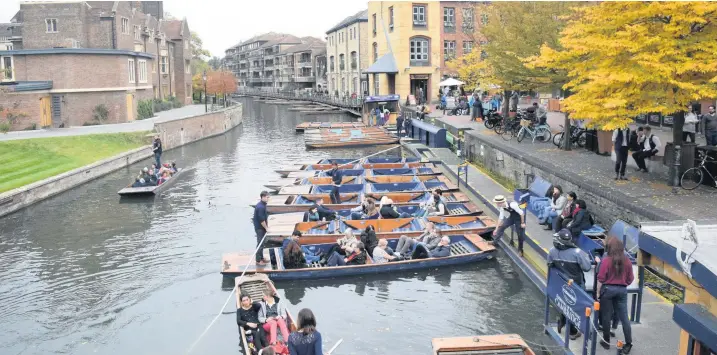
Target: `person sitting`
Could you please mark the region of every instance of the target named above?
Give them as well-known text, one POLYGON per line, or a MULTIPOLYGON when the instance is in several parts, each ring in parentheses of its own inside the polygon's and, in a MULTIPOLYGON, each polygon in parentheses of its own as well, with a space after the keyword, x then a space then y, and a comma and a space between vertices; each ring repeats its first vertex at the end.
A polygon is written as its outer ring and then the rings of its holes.
POLYGON ((238 325, 244 328, 244 331, 247 331, 252 338, 252 342, 254 346, 254 349, 261 349, 269 345, 266 339, 266 334, 263 328, 259 326, 260 324, 258 317, 258 313, 261 308, 261 304, 258 302, 252 302, 251 298, 248 294, 242 293, 240 296, 240 306, 237 310, 236 315, 236 320, 238 325))
POLYGON ((270 344, 276 344, 277 340, 277 327, 281 332, 284 341, 288 340, 289 334, 287 323, 288 315, 286 307, 282 300, 278 296, 274 294, 273 290, 266 288, 264 291, 263 301, 260 303, 261 307, 258 313, 258 319, 262 325, 263 329, 269 334, 270 344))
POLYGON ((418 243, 424 243, 429 250, 434 249, 438 244, 440 240, 440 236, 433 222, 428 222, 425 230, 422 235, 414 239, 403 235, 399 238, 398 244, 395 252, 403 256, 410 255, 418 243))
POLYGON ((384 196, 381 200, 381 205, 380 212, 381 218, 385 219, 406 218, 412 217, 409 213, 402 212, 404 213, 399 213, 393 205, 393 201, 388 197, 384 196))
POLYGON ((298 269, 307 267, 304 253, 297 242, 290 239, 286 246, 282 248, 283 250, 283 264, 285 269, 298 269))
POLYGON ((158 179, 156 175, 155 171, 150 169, 147 173, 148 173, 149 180, 147 181, 153 186, 157 186, 158 182, 158 179))
POLYGON ((442 257, 446 257, 450 255, 450 238, 447 236, 443 236, 440 241, 437 247, 431 251, 430 252, 430 256, 436 258, 442 257))
POLYGON ((437 189, 433 190, 432 195, 430 200, 424 207, 425 211, 423 216, 428 216, 447 215, 449 214, 444 200, 442 196, 442 190, 437 188, 437 189))
POLYGON ((143 187, 144 185, 144 179, 137 177, 139 178, 135 178, 135 180, 133 184, 130 186, 133 188, 143 187))
POLYGON ((318 205, 315 204, 310 207, 308 211, 305 212, 303 218, 303 222, 315 222, 320 221, 320 216, 318 210, 318 205))
POLYGON ((171 169, 173 173, 176 173, 178 170, 176 164, 177 163, 173 161, 171 164, 170 170, 171 169))
MULTIPOLYGON (((413 251, 411 253, 411 259, 420 259, 424 258, 431 257, 431 253, 435 251, 438 247, 442 239, 441 232, 439 229, 435 229, 433 234, 425 237, 420 241, 414 245, 413 251)), ((450 243, 450 240, 447 241, 450 243)))
POLYGON ((270 346, 268 346, 260 350, 257 354, 258 355, 276 355, 276 353, 274 349, 270 346))
POLYGON ((160 185, 164 183, 168 180, 170 179, 170 175, 168 171, 165 171, 161 177, 158 181, 158 185, 160 185))
MULTIPOLYGON (((320 261, 320 255, 316 252, 304 246, 299 245, 303 253, 304 258, 307 263, 312 263, 320 261)), ((300 243, 298 241, 302 234, 299 230, 294 230, 291 237, 285 238, 282 244, 282 252, 287 248, 290 242, 295 242, 298 244, 300 243)))
POLYGON ((298 324, 297 331, 291 333, 287 342, 288 344, 290 355, 323 355, 322 342, 321 334, 316 329, 316 320, 312 311, 307 308, 299 310, 298 317, 298 324))
POLYGON ((658 153, 661 145, 661 143, 658 137, 651 133, 651 127, 645 126, 643 130, 644 134, 638 133, 639 137, 638 142, 640 149, 632 154, 632 156, 636 163, 638 167, 638 171, 642 171, 647 173, 648 171, 645 161, 646 158, 650 158, 658 153))
POLYGON ((379 219, 380 215, 380 211, 379 208, 374 200, 370 199, 368 202, 367 207, 367 211, 365 216, 366 217, 362 218, 368 220, 379 219))
POLYGON ((375 202, 372 198, 368 197, 362 196, 361 204, 358 206, 350 210, 350 215, 352 220, 368 219, 369 215, 368 214, 369 208, 373 205, 375 209, 375 202))
POLYGON ((401 257, 393 255, 387 251, 388 247, 388 243, 386 239, 380 239, 375 247, 372 252, 372 256, 374 264, 379 264, 386 263, 390 261, 397 261, 402 259, 401 257))
POLYGON ((587 211, 586 204, 584 200, 578 200, 576 203, 577 207, 573 212, 573 218, 571 222, 567 226, 571 233, 574 239, 578 238, 583 231, 592 228, 594 221, 592 215, 587 211))
POLYGON ((347 248, 347 255, 344 259, 339 253, 334 251, 329 257, 327 263, 328 266, 336 266, 357 265, 361 265, 366 263, 367 258, 367 254, 364 248, 363 243, 357 242, 354 248, 347 248))
POLYGON ((373 251, 377 245, 378 242, 374 227, 372 225, 368 225, 360 235, 360 240, 365 246, 369 256, 373 257, 373 251))
POLYGON ((324 200, 319 198, 316 202, 318 212, 321 219, 321 220, 326 221, 331 221, 336 219, 337 213, 324 205, 324 200))
POLYGON ((332 245, 329 249, 325 255, 324 259, 328 259, 334 252, 338 253, 340 255, 347 255, 351 253, 359 241, 354 235, 353 230, 349 228, 344 231, 344 237, 337 239, 336 244, 332 245))
POLYGON ((567 200, 564 208, 559 216, 553 220, 553 229, 554 233, 558 233, 562 229, 572 220, 572 215, 574 210, 576 206, 577 197, 576 193, 571 191, 567 196, 567 200))
POLYGON ((567 198, 563 194, 562 187, 559 185, 555 185, 553 188, 553 194, 549 204, 541 208, 538 212, 538 216, 539 224, 547 226, 552 226, 552 219, 558 216, 558 213, 563 210, 567 202, 567 198))

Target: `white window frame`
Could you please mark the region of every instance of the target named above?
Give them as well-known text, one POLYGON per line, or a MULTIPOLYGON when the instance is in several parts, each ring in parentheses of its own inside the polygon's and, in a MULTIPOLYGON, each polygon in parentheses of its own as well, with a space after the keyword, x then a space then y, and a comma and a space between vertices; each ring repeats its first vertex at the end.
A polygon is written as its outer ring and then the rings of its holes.
POLYGON ((473 26, 474 18, 474 9, 472 8, 464 8, 462 9, 463 15, 463 19, 464 25, 466 24, 470 24, 471 28, 473 26))
POLYGON ((160 70, 161 74, 168 74, 168 56, 160 56, 160 70))
POLYGON ((394 8, 395 7, 391 6, 389 8, 389 29, 392 30, 393 30, 394 26, 394 8))
POLYGON ((410 40, 409 49, 410 61, 429 62, 429 53, 428 53, 430 45, 428 40, 424 38, 418 38, 410 40), (423 47, 425 43, 425 48, 423 47))
POLYGON ((14 81, 14 60, 12 56, 0 56, 0 70, 1 70, 3 74, 0 78, 3 81, 14 81), (5 77, 5 58, 10 58, 10 65, 11 67, 9 73, 9 77, 5 77))
POLYGON ((191 60, 185 59, 185 73, 189 74, 190 72, 191 74, 191 60))
POLYGON ((141 27, 137 25, 135 25, 133 26, 134 32, 134 39, 139 41, 140 39, 141 41, 141 27))
POLYGON ((121 17, 121 33, 124 34, 129 34, 129 18, 123 17, 121 17))
POLYGON ((444 57, 447 61, 456 57, 455 49, 456 45, 456 41, 454 40, 444 40, 444 46, 443 44, 444 53, 444 57))
POLYGON ((136 76, 135 78, 136 73, 135 64, 135 60, 133 59, 128 59, 128 69, 129 83, 136 83, 136 76))
POLYGON ((189 49, 189 41, 187 40, 182 41, 184 42, 184 49, 187 50, 189 49))
POLYGON ((481 16, 481 24, 483 25, 487 25, 489 16, 488 15, 487 13, 482 13, 481 16))
POLYGON ((138 60, 138 79, 139 83, 146 83, 148 82, 147 75, 147 61, 145 60, 138 60))
POLYGON ((455 27, 455 8, 449 7, 445 7, 443 16, 444 22, 444 26, 447 27, 455 27))
POLYGON ((426 6, 424 5, 413 5, 413 23, 414 25, 418 25, 425 26, 426 24, 426 6))
POLYGON ((466 54, 470 53, 472 51, 474 44, 474 42, 472 41, 463 41, 463 45, 462 43, 463 49, 463 53, 466 54))
POLYGON ((45 19, 46 27, 46 33, 58 33, 58 20, 55 18, 47 18, 45 19))

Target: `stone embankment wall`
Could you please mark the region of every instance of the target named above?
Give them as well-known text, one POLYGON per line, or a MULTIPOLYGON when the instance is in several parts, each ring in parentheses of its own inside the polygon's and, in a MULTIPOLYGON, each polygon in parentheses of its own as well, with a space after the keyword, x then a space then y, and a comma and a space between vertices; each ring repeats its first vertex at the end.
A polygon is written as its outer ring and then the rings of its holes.
MULTIPOLYGON (((145 146, 95 163, 0 194, 0 216, 6 215, 57 194, 134 163, 152 156, 151 146, 145 146)), ((238 104, 221 110, 201 115, 155 123, 155 130, 159 133, 164 145, 165 150, 181 146, 192 142, 224 133, 240 124, 242 120, 242 105, 238 104)), ((120 190, 123 186, 118 186, 116 190, 120 190)))
POLYGON ((666 210, 655 210, 646 208, 622 193, 614 191, 605 191, 592 185, 578 175, 560 168, 545 161, 532 161, 526 157, 518 150, 510 146, 497 144, 483 139, 479 136, 469 134, 465 136, 466 142, 466 154, 470 161, 479 163, 488 169, 512 181, 520 188, 526 188, 529 175, 540 177, 550 182, 554 185, 560 185, 565 192, 575 191, 579 199, 583 199, 598 223, 608 229, 618 218, 636 226, 642 221, 653 220, 671 220, 679 218, 666 210))

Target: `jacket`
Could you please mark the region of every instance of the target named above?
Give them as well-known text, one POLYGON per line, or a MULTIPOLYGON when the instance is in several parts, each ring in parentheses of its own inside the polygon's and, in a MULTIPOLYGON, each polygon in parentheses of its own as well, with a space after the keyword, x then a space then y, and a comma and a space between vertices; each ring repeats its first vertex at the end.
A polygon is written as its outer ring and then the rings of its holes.
POLYGON ((439 245, 430 252, 431 257, 437 257, 435 258, 442 257, 446 257, 450 255, 450 246, 447 246, 439 245))
POLYGON ((341 247, 354 247, 358 241, 358 239, 354 236, 356 235, 352 235, 352 238, 348 238, 345 236, 337 240, 337 244, 341 247))
POLYGON ((381 217, 385 219, 392 219, 399 218, 400 216, 396 210, 390 205, 385 205, 381 207, 380 212, 381 217))
POLYGON ((708 113, 703 115, 704 125, 705 129, 704 127, 705 132, 717 130, 717 113, 708 113))
POLYGON ((321 219, 326 218, 326 220, 330 220, 335 214, 336 213, 332 210, 322 205, 318 205, 318 212, 319 216, 321 219))
POLYGON ((320 221, 320 216, 318 212, 314 214, 312 214, 308 211, 304 213, 303 222, 318 221, 320 221))
POLYGON ((435 249, 438 245, 440 241, 441 237, 436 234, 432 233, 429 233, 424 235, 420 238, 420 242, 424 243, 429 251, 431 251, 435 249))
POLYGON ((365 248, 371 257, 373 257, 373 251, 374 249, 378 244, 377 236, 373 230, 369 231, 370 230, 366 229, 361 233, 360 238, 361 242, 363 243, 365 248))
POLYGON ((576 238, 583 231, 589 229, 593 226, 593 218, 590 213, 586 210, 579 210, 569 225, 570 233, 576 238))
POLYGON ((554 242, 554 247, 549 251, 547 260, 549 267, 555 267, 571 279, 573 279, 576 284, 583 286, 585 285, 585 279, 584 272, 590 271, 591 267, 591 261, 588 255, 583 251, 572 244, 565 245, 557 241, 554 242))
POLYGON ((258 319, 258 313, 261 307, 260 302, 253 302, 249 310, 245 310, 241 307, 238 308, 236 314, 237 320, 237 324, 240 326, 246 327, 247 323, 252 322, 250 323, 255 323, 259 324, 260 323, 258 319))
POLYGON ((357 251, 348 256, 347 257, 347 265, 361 265, 366 264, 367 257, 366 256, 366 252, 364 251, 357 251))
POLYGON ((552 208, 556 211, 562 211, 565 207, 567 203, 567 197, 561 194, 554 203, 551 198, 551 208, 552 208))
MULTIPOLYGON (((267 319, 267 309, 268 305, 263 299, 260 303, 261 306, 258 313, 258 318, 260 323, 266 323, 267 319)), ((277 311, 278 315, 283 317, 287 317, 287 309, 284 303, 278 296, 274 296, 274 300, 277 305, 277 311)))
POLYGON ((685 115, 685 120, 683 128, 683 132, 694 133, 696 132, 696 125, 699 121, 699 120, 696 114, 690 112, 685 115))
POLYGON ((565 206, 562 211, 561 216, 564 218, 571 218, 574 208, 575 210, 576 205, 575 201, 568 203, 567 198, 565 206))
POLYGON ((343 178, 343 172, 339 169, 332 169, 326 174, 332 177, 332 181, 334 185, 341 185, 343 178))

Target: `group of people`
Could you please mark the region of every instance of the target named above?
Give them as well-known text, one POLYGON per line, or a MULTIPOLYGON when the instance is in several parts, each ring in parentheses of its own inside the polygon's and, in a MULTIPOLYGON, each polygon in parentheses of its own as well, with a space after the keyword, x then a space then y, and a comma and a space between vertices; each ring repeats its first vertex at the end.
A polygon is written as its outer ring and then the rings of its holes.
POLYGON ((250 340, 250 345, 258 355, 271 355, 282 352, 282 349, 288 349, 290 355, 323 355, 321 334, 316 330, 316 320, 312 311, 306 307, 298 312, 297 331, 289 333, 290 318, 284 301, 279 298, 272 289, 266 287, 261 301, 254 302, 248 294, 244 293, 240 294, 240 306, 237 310, 236 315, 237 324, 245 329, 250 340), (280 332, 283 342, 278 342, 278 332, 280 332))
POLYGON ((613 130, 612 139, 616 156, 615 173, 615 180, 628 180, 625 176, 628 155, 629 151, 633 151, 632 156, 635 161, 639 171, 646 173, 648 172, 645 160, 657 154, 661 146, 660 138, 653 134, 650 126, 644 126, 638 128, 636 132, 632 131, 628 128, 613 130))
POLYGON ((175 162, 170 163, 166 163, 163 165, 152 164, 152 167, 144 167, 139 173, 131 187, 138 187, 159 186, 168 180, 178 171, 175 162))
POLYGON ((369 122, 369 126, 384 126, 389 120, 391 112, 388 108, 384 106, 383 108, 377 107, 371 112, 370 117, 371 121, 369 122))

